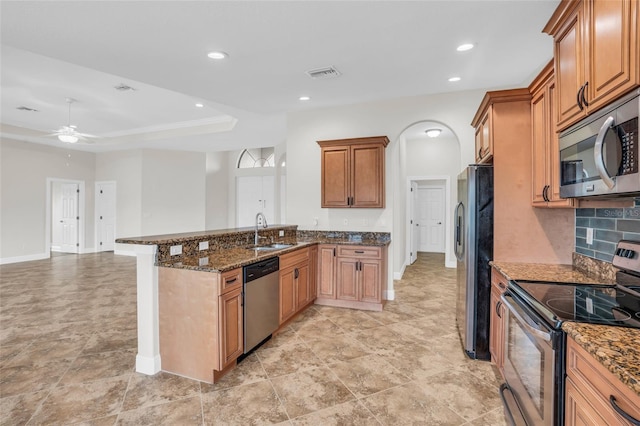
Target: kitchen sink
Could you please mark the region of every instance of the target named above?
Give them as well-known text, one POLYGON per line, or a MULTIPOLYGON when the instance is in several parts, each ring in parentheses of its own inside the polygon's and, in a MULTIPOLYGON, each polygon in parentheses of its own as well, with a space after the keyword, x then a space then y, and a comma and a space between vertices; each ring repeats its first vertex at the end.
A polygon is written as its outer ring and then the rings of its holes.
POLYGON ((270 251, 279 250, 287 248, 292 247, 292 244, 272 243, 274 244, 266 245, 268 246, 249 247, 248 249, 252 250, 261 251, 270 251))

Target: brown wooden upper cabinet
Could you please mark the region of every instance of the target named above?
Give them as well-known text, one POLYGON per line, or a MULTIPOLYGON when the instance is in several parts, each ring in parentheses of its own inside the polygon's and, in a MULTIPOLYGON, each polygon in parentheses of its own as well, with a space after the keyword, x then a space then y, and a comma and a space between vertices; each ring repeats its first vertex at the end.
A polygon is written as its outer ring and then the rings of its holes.
POLYGON ((639 63, 640 35, 638 24, 640 20, 638 0, 562 0, 543 31, 554 37, 554 61, 556 81, 556 117, 557 131, 563 130, 593 112, 640 85, 640 67, 639 63))
POLYGON ((554 117, 554 99, 555 85, 553 61, 551 61, 534 80, 529 87, 532 96, 531 105, 532 151, 532 206, 537 207, 574 207, 575 199, 562 199, 559 194, 560 182, 560 163, 559 156, 558 135, 555 130, 554 117))
POLYGON ((322 165, 321 170, 322 197, 321 208, 385 208, 385 149, 390 140, 385 136, 370 137, 320 141, 322 165))

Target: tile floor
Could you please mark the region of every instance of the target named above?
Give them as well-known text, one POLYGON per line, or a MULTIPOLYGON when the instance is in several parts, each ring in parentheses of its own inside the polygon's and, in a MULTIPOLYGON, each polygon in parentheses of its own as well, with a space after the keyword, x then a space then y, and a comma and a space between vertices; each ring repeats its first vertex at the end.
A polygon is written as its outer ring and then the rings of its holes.
POLYGON ((407 268, 403 280, 395 282, 396 300, 388 303, 380 313, 316 306, 311 306, 277 336, 246 359, 217 385, 210 385, 164 373, 152 377, 135 373, 136 329, 135 259, 106 253, 55 256, 47 260, 0 266, 0 425, 34 424, 133 425, 210 425, 279 423, 297 425, 406 425, 504 425, 498 391, 498 372, 488 363, 465 358, 454 326, 455 270, 443 268, 443 255, 421 254, 415 264, 407 268))

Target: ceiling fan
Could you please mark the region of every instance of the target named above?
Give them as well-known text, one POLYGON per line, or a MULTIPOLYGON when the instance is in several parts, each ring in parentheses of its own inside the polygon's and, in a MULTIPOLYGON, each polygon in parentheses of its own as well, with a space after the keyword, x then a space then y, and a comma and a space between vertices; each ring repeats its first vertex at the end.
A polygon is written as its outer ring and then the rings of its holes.
POLYGON ((75 125, 71 125, 71 104, 78 101, 76 99, 70 98, 66 98, 66 102, 68 103, 68 124, 61 126, 58 130, 48 136, 56 136, 61 142, 70 143, 76 143, 80 141, 87 143, 93 143, 92 138, 97 138, 97 136, 92 135, 78 132, 75 125))

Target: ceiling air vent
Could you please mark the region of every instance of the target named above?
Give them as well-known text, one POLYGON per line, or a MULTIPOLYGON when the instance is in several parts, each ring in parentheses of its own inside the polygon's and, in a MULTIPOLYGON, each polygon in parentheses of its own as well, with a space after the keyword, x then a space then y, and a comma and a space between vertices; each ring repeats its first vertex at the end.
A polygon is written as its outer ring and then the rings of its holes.
POLYGON ((16 108, 18 109, 18 110, 30 112, 38 112, 38 110, 24 106, 20 106, 16 108))
POLYGON ((118 91, 123 91, 121 92, 128 91, 135 91, 136 89, 130 86, 123 83, 121 83, 118 85, 113 87, 118 91))
POLYGON ((329 67, 321 68, 307 71, 306 73, 313 79, 323 79, 334 78, 340 76, 341 74, 337 69, 332 66, 329 67))

